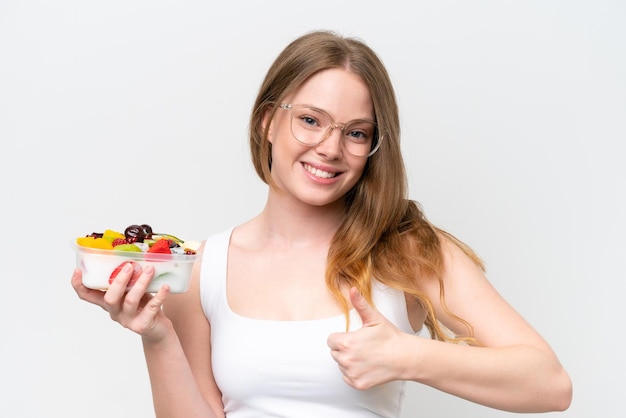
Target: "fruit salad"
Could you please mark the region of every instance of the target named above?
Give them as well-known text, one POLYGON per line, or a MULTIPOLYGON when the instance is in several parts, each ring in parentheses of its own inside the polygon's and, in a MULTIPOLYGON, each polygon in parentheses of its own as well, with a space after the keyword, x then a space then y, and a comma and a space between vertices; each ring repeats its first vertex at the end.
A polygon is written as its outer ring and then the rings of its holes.
POLYGON ((144 267, 151 264, 155 269, 155 274, 146 292, 155 293, 165 284, 169 285, 172 293, 182 293, 188 290, 191 271, 194 263, 198 258, 197 252, 200 245, 200 241, 192 241, 182 240, 171 234, 155 233, 150 225, 144 224, 135 224, 127 226, 123 233, 113 229, 108 229, 103 232, 94 232, 88 235, 76 238, 76 248, 77 266, 82 272, 82 284, 88 288, 106 291, 110 285, 125 265, 130 263, 133 268, 133 275, 129 283, 128 288, 132 287, 140 275, 144 267))

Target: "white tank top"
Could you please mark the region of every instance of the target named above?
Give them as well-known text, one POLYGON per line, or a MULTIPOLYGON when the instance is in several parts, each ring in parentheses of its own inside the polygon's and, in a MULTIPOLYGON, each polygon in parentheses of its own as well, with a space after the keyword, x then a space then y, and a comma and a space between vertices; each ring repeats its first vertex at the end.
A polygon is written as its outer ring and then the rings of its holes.
MULTIPOLYGON (((227 303, 226 288, 227 256, 232 228, 208 238, 203 255, 200 285, 200 294, 203 310, 211 325, 211 349, 213 373, 221 393, 227 418, 338 418, 399 417, 404 396, 404 381, 395 381, 363 391, 352 388, 344 382, 337 364, 331 357, 327 339, 332 332, 345 332, 345 318, 343 314, 329 318, 300 321, 281 321, 246 318, 233 312, 227 303)), ((402 292, 373 282, 373 299, 378 310, 401 330, 413 334, 407 315, 406 303, 402 292)), ((351 331, 360 328, 361 320, 353 309, 351 315, 351 331)))

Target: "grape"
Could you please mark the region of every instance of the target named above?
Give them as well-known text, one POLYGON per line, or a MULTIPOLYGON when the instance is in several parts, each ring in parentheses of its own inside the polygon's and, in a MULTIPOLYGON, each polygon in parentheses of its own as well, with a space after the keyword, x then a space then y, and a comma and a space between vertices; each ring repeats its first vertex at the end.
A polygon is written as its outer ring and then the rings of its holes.
POLYGON ((141 226, 144 232, 145 238, 146 239, 151 239, 153 234, 153 230, 151 226, 147 224, 142 224, 141 226))
POLYGON ((144 242, 146 235, 144 229, 141 225, 130 225, 125 229, 124 234, 126 239, 129 243, 140 242, 144 242))

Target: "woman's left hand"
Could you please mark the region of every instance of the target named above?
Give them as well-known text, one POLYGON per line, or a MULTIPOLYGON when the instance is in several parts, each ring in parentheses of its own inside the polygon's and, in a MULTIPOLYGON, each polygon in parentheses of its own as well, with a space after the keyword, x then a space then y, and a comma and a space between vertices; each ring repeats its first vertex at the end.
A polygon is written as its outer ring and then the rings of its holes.
POLYGON ((390 322, 377 310, 369 304, 356 288, 352 288, 349 293, 352 304, 362 320, 362 327, 358 330, 345 333, 334 333, 329 336, 327 343, 331 350, 331 355, 337 363, 346 383, 359 390, 364 390, 390 381, 403 379, 403 372, 411 368, 415 359, 416 337, 402 332, 390 322))

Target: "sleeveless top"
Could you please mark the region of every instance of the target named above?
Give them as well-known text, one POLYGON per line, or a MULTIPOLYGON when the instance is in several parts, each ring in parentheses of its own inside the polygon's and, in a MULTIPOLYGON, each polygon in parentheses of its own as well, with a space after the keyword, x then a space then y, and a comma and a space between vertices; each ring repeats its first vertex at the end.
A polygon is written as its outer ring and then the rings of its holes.
MULTIPOLYGON (((228 247, 233 228, 207 238, 202 258, 200 285, 200 297, 203 310, 211 325, 211 352, 214 377, 221 392, 226 416, 230 418, 298 418, 302 417, 321 418, 338 418, 399 417, 404 396, 404 381, 394 381, 362 391, 353 388, 345 383, 337 364, 331 356, 327 341, 328 336, 335 332, 345 332, 345 318, 343 314, 321 319, 287 321, 256 319, 241 316, 231 310, 228 304, 226 290, 228 247)), ((377 309, 403 332, 414 333, 408 320, 404 293, 373 281, 373 299, 377 309)), ((350 330, 360 329, 361 319, 353 308, 350 313, 350 330)))

